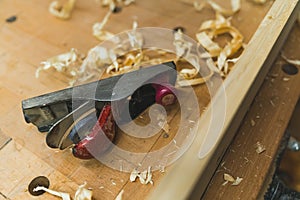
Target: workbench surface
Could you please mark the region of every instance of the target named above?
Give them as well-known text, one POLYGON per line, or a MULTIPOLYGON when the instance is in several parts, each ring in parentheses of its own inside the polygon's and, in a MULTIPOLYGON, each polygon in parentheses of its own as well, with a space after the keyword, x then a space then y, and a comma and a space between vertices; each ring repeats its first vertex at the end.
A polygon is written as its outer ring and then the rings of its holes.
MULTIPOLYGON (((124 192, 123 199, 144 199, 146 194, 154 190, 164 173, 157 171, 153 174, 154 186, 129 182, 129 174, 104 166, 96 160, 84 161, 74 158, 69 151, 58 152, 48 148, 45 143, 45 134, 39 133, 36 127, 25 123, 21 107, 21 101, 27 98, 67 87, 69 82, 64 75, 57 73, 52 70, 41 72, 39 78, 35 78, 35 72, 41 61, 58 54, 63 53, 75 48, 84 53, 100 42, 92 35, 92 25, 101 20, 108 11, 95 1, 78 1, 70 20, 60 20, 51 15, 48 11, 50 0, 41 1, 33 0, 1 0, 0 5, 0 59, 1 63, 0 74, 0 167, 0 199, 58 199, 45 193, 42 197, 32 197, 26 190, 31 180, 37 176, 43 175, 48 177, 51 183, 50 188, 74 194, 78 186, 86 181, 89 188, 93 189, 95 199, 114 199, 123 188, 124 192), (17 16, 16 21, 9 23, 4 20, 12 16, 17 16)), ((263 85, 240 129, 238 134, 216 173, 204 198, 209 199, 225 199, 237 197, 247 199, 257 196, 265 182, 265 178, 268 174, 288 119, 299 96, 299 78, 299 74, 292 76, 284 74, 281 70, 281 65, 285 62, 279 57, 263 85), (223 172, 227 172, 235 176, 239 176, 244 179, 240 185, 234 187, 230 185, 222 186, 223 181, 222 176, 223 172), (252 147, 258 141, 266 146, 266 151, 258 155, 252 147)), ((105 28, 114 33, 130 29, 132 25, 133 17, 137 18, 140 27, 157 26, 171 29, 182 25, 186 30, 186 34, 194 38, 197 30, 203 21, 215 18, 213 9, 208 8, 198 13, 190 4, 179 1, 156 1, 139 0, 134 4, 126 7, 119 13, 112 16, 105 28)), ((272 4, 272 0, 263 5, 257 5, 245 0, 242 3, 242 11, 232 17, 232 24, 239 29, 245 38, 245 44, 249 41, 272 4)), ((299 50, 299 43, 300 33, 299 26, 295 26, 284 50, 286 57, 297 58, 299 50)), ((205 103, 209 104, 209 97, 204 97, 205 103)), ((142 144, 135 148, 143 148, 142 144)))

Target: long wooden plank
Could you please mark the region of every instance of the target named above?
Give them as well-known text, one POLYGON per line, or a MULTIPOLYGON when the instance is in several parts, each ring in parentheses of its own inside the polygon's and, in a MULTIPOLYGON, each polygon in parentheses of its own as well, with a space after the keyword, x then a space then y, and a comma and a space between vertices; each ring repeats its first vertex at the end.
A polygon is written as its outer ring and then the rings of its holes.
MULTIPOLYGON (((289 75, 283 72, 281 68, 286 63, 279 54, 276 61, 273 65, 248 112, 234 140, 230 146, 221 162, 223 165, 219 166, 203 198, 208 200, 213 199, 228 199, 234 197, 234 199, 242 199, 247 196, 247 199, 262 199, 269 185, 273 173, 276 166, 274 163, 277 159, 278 148, 281 144, 283 136, 292 113, 300 94, 300 74, 293 75, 289 75), (228 185, 222 186, 224 182, 223 173, 227 173, 244 178, 241 184, 237 186, 228 185), (257 142, 264 146, 266 151, 260 154, 256 153, 256 146, 257 142)), ((292 41, 300 36, 300 27, 295 25, 284 46, 282 51, 289 57, 298 57, 297 53, 300 49, 300 47, 292 41)))
MULTIPOLYGON (((164 177, 161 183, 152 194, 150 199, 184 199, 188 197, 195 199, 199 199, 205 189, 208 182, 218 163, 218 156, 221 156, 229 142, 232 138, 237 128, 240 121, 235 121, 235 125, 230 125, 234 118, 241 120, 259 87, 262 82, 264 77, 271 65, 294 21, 298 7, 298 1, 296 0, 287 2, 283 0, 279 0, 274 2, 272 7, 247 46, 241 58, 231 73, 227 78, 224 83, 225 92, 227 97, 226 106, 226 115, 221 138, 211 137, 212 131, 208 132, 210 124, 218 124, 218 120, 211 122, 213 114, 211 109, 207 110, 200 120, 201 127, 198 131, 198 134, 189 150, 180 158, 179 162, 175 164, 173 169, 164 177), (207 146, 207 151, 201 153, 202 160, 199 157, 199 149, 204 145, 214 143, 217 139, 217 144, 212 148, 216 151, 217 155, 207 146), (205 141, 203 135, 208 135, 208 140, 205 141), (241 105, 246 98, 246 106, 241 105), (229 127, 231 133, 225 134, 229 127), (241 106, 243 112, 237 112, 241 106), (281 34, 284 29, 285 31, 281 34)), ((222 100, 214 99, 211 105, 218 110, 222 110, 224 102, 222 100)))

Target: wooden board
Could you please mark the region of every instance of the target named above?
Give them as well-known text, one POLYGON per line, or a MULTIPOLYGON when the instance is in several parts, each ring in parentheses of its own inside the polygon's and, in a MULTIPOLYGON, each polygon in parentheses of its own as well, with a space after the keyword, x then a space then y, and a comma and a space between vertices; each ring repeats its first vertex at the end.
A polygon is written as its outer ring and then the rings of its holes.
MULTIPOLYGON (((120 191, 124 189, 124 199, 141 199, 155 190, 160 198, 166 197, 170 198, 180 192, 173 184, 178 183, 176 178, 170 188, 166 187, 166 183, 171 183, 169 179, 177 171, 176 166, 166 169, 166 173, 154 172, 153 178, 155 182, 154 186, 145 186, 138 183, 128 183, 129 174, 108 168, 95 160, 87 161, 82 161, 74 158, 69 151, 59 152, 47 148, 45 141, 45 135, 38 132, 36 128, 25 123, 23 117, 20 104, 21 100, 27 98, 67 87, 66 77, 51 71, 42 72, 39 79, 35 79, 35 72, 40 62, 54 55, 67 51, 72 47, 77 48, 81 52, 85 52, 99 43, 92 35, 92 24, 101 20, 108 10, 92 1, 78 1, 76 8, 70 20, 64 21, 55 18, 48 13, 49 0, 45 1, 30 0, 26 1, 16 0, 5 0, 0 2, 1 11, 0 16, 1 20, 0 51, 1 66, 0 71, 0 93, 1 97, 0 102, 0 127, 4 134, 14 139, 0 151, 1 156, 0 167, 4 166, 1 173, 1 180, 9 180, 9 183, 0 183, 0 193, 11 199, 25 198, 29 199, 28 193, 24 192, 30 180, 36 176, 43 175, 49 176, 52 188, 70 192, 74 194, 76 187, 86 181, 93 190, 95 199, 114 199, 120 191), (18 19, 13 23, 6 23, 5 19, 15 14, 18 19), (164 180, 160 186, 159 183, 163 176, 164 180), (159 196, 164 193, 168 196, 159 196)), ((112 17, 106 27, 111 32, 116 33, 132 28, 132 16, 137 16, 141 27, 158 26, 172 29, 177 26, 185 27, 188 35, 194 38, 195 32, 203 21, 214 18, 214 12, 208 8, 198 13, 191 5, 176 1, 167 1, 159 2, 140 0, 134 5, 124 8, 122 12, 112 17), (172 2, 172 6, 168 5, 172 2)), ((269 27, 275 28, 274 35, 267 40, 268 51, 263 52, 258 61, 249 65, 257 65, 251 79, 252 81, 264 61, 296 4, 295 0, 287 3, 283 1, 277 0, 275 8, 268 16, 278 20, 265 19, 266 24, 263 24, 252 43, 260 38, 259 42, 265 43, 261 35, 269 35, 264 30, 269 27)), ((271 1, 261 7, 245 0, 242 4, 242 10, 232 18, 232 22, 242 33, 245 37, 245 43, 249 42, 269 9, 273 5, 271 1)), ((189 183, 182 187, 186 192, 181 193, 178 198, 188 195, 198 175, 192 179, 188 179, 189 183)), ((252 44, 248 53, 245 52, 245 60, 240 62, 242 67, 257 47, 252 44)), ((226 122, 229 123, 239 103, 235 106, 228 108, 233 110, 226 122)), ((210 98, 205 96, 203 104, 209 104, 210 98)), ((193 157, 200 162, 195 153, 193 157)), ((201 167, 206 162, 201 161, 201 167)), ((159 143, 162 145, 169 140, 159 143)), ((138 148, 145 148, 141 144, 138 148)), ((250 80, 247 89, 251 86, 250 80)), ((232 84, 232 80, 227 83, 232 84)), ((44 197, 34 199, 44 199, 44 197)), ((198 166, 196 162, 194 167, 198 166)))
MULTIPOLYGON (((254 100, 243 122, 230 146, 227 150, 224 157, 221 162, 222 164, 217 169, 203 198, 208 200, 213 199, 243 199, 247 196, 247 199, 263 199, 263 196, 268 188, 276 166, 275 162, 279 159, 278 155, 278 151, 282 151, 283 136, 287 127, 295 106, 300 96, 300 74, 290 75, 285 73, 282 69, 283 65, 287 64, 279 55, 265 79, 261 88, 254 100), (239 186, 232 186, 229 182, 226 186, 221 185, 225 182, 223 178, 224 173, 228 173, 236 177, 242 177, 243 180, 239 186), (264 146, 266 151, 260 154, 256 153, 256 148, 257 142, 264 146)), ((296 23, 281 52, 287 57, 295 59, 298 57, 299 45, 295 45, 300 35, 300 28, 296 23)), ((285 170, 290 171, 291 164, 284 160, 285 170)))

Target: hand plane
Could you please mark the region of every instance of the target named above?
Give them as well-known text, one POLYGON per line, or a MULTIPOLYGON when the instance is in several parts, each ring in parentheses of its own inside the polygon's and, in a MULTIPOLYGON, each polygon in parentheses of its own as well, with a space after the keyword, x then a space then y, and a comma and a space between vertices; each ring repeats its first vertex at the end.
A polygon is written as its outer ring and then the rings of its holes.
POLYGON ((77 158, 88 159, 94 157, 88 150, 91 149, 98 154, 101 154, 107 150, 114 139, 116 126, 115 119, 120 123, 127 123, 134 119, 155 102, 164 106, 175 103, 176 99, 174 86, 177 76, 176 67, 173 62, 167 62, 120 75, 81 85, 30 98, 22 101, 22 106, 24 117, 27 123, 35 124, 40 132, 47 132, 46 141, 47 145, 51 148, 57 148, 62 150, 72 146, 73 154, 77 158), (129 118, 127 112, 123 111, 129 108, 129 118))

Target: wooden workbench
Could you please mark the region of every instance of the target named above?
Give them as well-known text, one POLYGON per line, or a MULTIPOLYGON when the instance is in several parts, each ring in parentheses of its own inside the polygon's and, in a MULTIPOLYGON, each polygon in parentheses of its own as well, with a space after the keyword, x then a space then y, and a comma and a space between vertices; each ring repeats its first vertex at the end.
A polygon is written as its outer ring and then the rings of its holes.
MULTIPOLYGON (((153 191, 165 174, 157 171, 152 175, 156 185, 142 185, 137 182, 129 183, 129 174, 108 168, 95 160, 83 161, 74 158, 69 151, 58 152, 48 148, 45 143, 45 134, 39 133, 35 127, 25 123, 21 108, 21 101, 26 98, 68 87, 68 81, 63 75, 49 71, 42 72, 39 79, 35 79, 35 72, 40 62, 50 57, 67 51, 71 48, 75 48, 82 52, 86 52, 100 42, 92 36, 92 24, 101 20, 107 12, 107 8, 103 8, 93 1, 78 1, 71 19, 66 21, 60 20, 49 14, 48 7, 51 1, 41 1, 33 0, 23 1, 2 0, 0 4, 1 9, 0 16, 1 21, 0 50, 1 67, 0 72, 0 132, 0 198, 19 199, 31 199, 30 194, 26 191, 29 182, 35 177, 41 175, 47 176, 51 183, 51 188, 73 194, 79 185, 86 181, 89 187, 93 189, 95 199, 114 199, 120 191, 124 189, 124 198, 143 199, 146 195, 153 191), (5 19, 16 14, 17 20, 12 23, 6 23, 5 19)), ((154 26, 172 28, 182 26, 186 28, 186 34, 194 38, 197 30, 202 22, 215 17, 212 9, 207 8, 197 13, 191 5, 177 1, 164 1, 157 3, 142 0, 123 9, 121 13, 112 16, 105 29, 117 33, 131 28, 133 16, 137 16, 140 27, 154 26), (172 2, 172 6, 168 5, 172 2)), ((238 136, 237 145, 242 144, 238 141, 248 141, 250 146, 255 142, 259 141, 267 147, 265 154, 258 155, 253 152, 237 151, 242 155, 246 153, 250 163, 254 165, 259 162, 264 167, 258 176, 260 185, 256 184, 252 195, 257 195, 271 164, 268 156, 274 157, 277 146, 267 143, 268 135, 259 135, 257 139, 247 134, 241 134, 247 131, 251 133, 266 132, 261 128, 266 126, 262 124, 263 119, 270 119, 270 123, 277 122, 275 118, 267 118, 261 114, 259 119, 255 118, 256 125, 245 130, 241 128, 241 132, 238 136), (245 139, 239 140, 239 136, 245 139), (249 142, 248 137, 253 138, 249 142)), ((280 115, 280 123, 282 131, 285 125, 285 121, 289 116, 299 94, 298 88, 291 85, 299 84, 299 76, 290 77, 289 82, 280 80, 285 76, 277 66, 272 68, 279 75, 268 80, 261 89, 269 90, 269 84, 278 84, 282 89, 276 90, 276 94, 268 93, 277 102, 281 109, 290 108, 285 110, 284 115, 280 115), (297 94, 290 98, 290 102, 283 104, 275 97, 284 90, 289 94, 297 94)), ((263 5, 257 5, 245 0, 242 4, 242 10, 233 17, 232 24, 238 28, 245 37, 245 43, 248 43, 273 3, 269 1, 263 5)), ((221 177, 222 173, 217 173, 206 195, 207 199, 223 198, 224 193, 231 197, 229 190, 236 189, 234 194, 243 195, 239 186, 235 188, 229 186, 223 187, 219 186, 222 182, 221 177), (217 187, 220 192, 215 192, 217 187)), ((229 166, 229 162, 236 162, 245 163, 245 159, 239 157, 232 158, 237 155, 229 151, 225 158, 226 160, 224 166, 231 170, 232 175, 241 177, 245 179, 240 186, 245 187, 249 184, 248 180, 249 168, 245 168, 243 172, 238 173, 240 164, 229 166)), ((41 197, 33 199, 58 199, 46 194, 41 197)), ((286 56, 296 57, 287 46, 286 56)), ((264 106, 264 110, 259 111, 267 115, 266 110, 273 107, 264 106)), ((251 115, 243 122, 249 126, 251 115)), ((253 108, 253 113, 257 113, 259 108, 253 108)), ((275 139, 279 144, 280 134, 275 139)), ((204 103, 209 104, 208 97, 204 103)), ((270 128, 268 134, 274 132, 270 128)), ((258 171, 260 166, 255 165, 258 171)), ((267 96, 264 101, 268 102, 267 96)))

